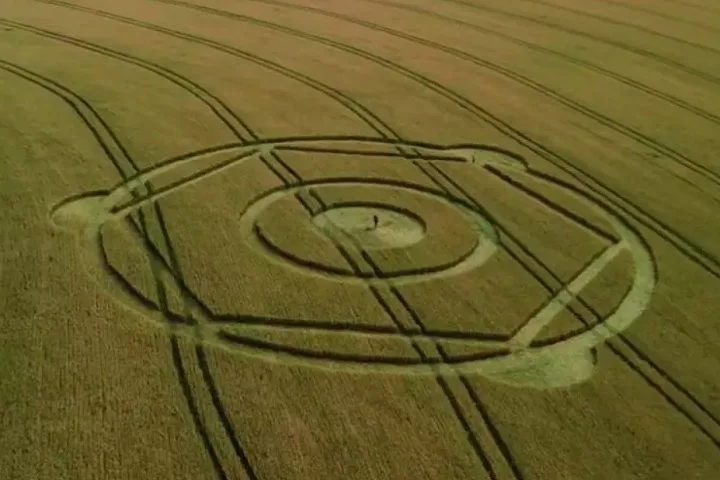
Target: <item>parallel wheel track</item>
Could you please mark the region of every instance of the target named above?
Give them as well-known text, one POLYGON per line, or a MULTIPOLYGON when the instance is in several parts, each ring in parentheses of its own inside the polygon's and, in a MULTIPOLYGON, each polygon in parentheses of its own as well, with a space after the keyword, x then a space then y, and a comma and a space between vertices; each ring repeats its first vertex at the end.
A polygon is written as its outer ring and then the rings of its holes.
MULTIPOLYGON (((258 139, 247 126, 220 99, 190 80, 156 64, 135 58, 107 48, 85 42, 69 37, 44 30, 38 28, 9 21, 2 21, 1 23, 12 25, 16 28, 21 28, 47 37, 83 48, 88 49, 115 59, 128 62, 140 66, 149 70, 180 86, 191 94, 200 99, 214 112, 216 116, 222 120, 224 124, 240 138, 243 138, 241 131, 252 138, 258 139)), ((374 130, 385 138, 401 138, 390 127, 369 111, 341 93, 334 90, 313 80, 294 72, 296 76, 290 77, 303 82, 316 89, 319 87, 324 89, 326 94, 333 92, 330 96, 341 103, 363 119, 374 130)), ((404 72, 414 75, 410 78, 420 79, 428 83, 422 83, 427 86, 431 85, 435 85, 435 91, 444 91, 456 95, 454 92, 448 91, 439 86, 430 80, 401 68, 404 72)), ((465 383, 469 393, 475 397, 477 397, 465 378, 462 383, 465 383)), ((198 352, 198 358, 202 367, 204 356, 204 352, 198 352)), ((517 478, 521 478, 521 474, 515 467, 513 470, 517 478)), ((497 430, 489 419, 486 420, 493 431, 497 430)), ((511 456, 508 452, 509 457, 506 458, 511 465, 515 463, 511 456)), ((207 369, 202 369, 204 378, 207 384, 207 369)), ((46 3, 56 4, 65 2, 60 2, 37 0, 46 3)), ((166 240, 168 251, 172 250, 168 237, 166 240)), ((226 416, 222 410, 222 405, 218 411, 221 417, 226 416)), ((626 358, 622 359, 632 368, 634 367, 626 358)), ((158 0, 167 3, 182 3, 164 0, 158 0)), ((375 56, 376 61, 388 62, 375 56)), ((173 343, 173 355, 177 346, 173 343)), ((461 101, 471 103, 466 99, 460 98, 461 101)), ((182 367, 178 371, 181 378, 182 367)), ((267 65, 263 59, 260 59, 266 67, 267 65)), ((622 338, 623 341, 629 344, 628 340, 622 338)), ((166 34, 166 29, 159 30, 166 34)), ((445 354, 441 351, 439 351, 442 357, 445 354)), ((614 352, 622 357, 623 356, 614 350, 614 352)), ((250 478, 256 478, 253 473, 250 478)), ((59 95, 66 101, 66 97, 59 95)), ((88 125, 92 131, 94 127, 88 125)), ((645 378, 646 381, 651 382, 651 380, 645 378)), ((715 440, 716 446, 720 444, 715 440)), ((216 394, 212 397, 215 401, 216 394)), ((482 416, 486 417, 487 411, 482 416)), ((662 371, 656 366, 656 370, 662 371)), ((452 402, 451 396, 449 396, 450 401, 452 402)), ((257 61, 260 57, 255 57, 257 61)), ((77 107, 72 107, 77 111, 77 107)), ((473 106, 479 110, 479 107, 473 106)), ((676 409, 679 406, 674 405, 676 409)), ((196 418, 196 427, 198 422, 196 418)), ((219 474, 221 478, 225 477, 219 474)), ((169 255, 173 256, 170 251, 169 255)), ((173 342, 177 342, 174 338, 173 342)), ((107 147, 103 146, 104 150, 107 147)), ((183 384, 182 377, 181 384, 183 384)), ((191 404, 191 411, 193 410, 191 404)), ((449 98, 446 94, 446 98, 449 98)), ((528 268, 525 264, 525 268, 528 268)), ((189 38, 184 39, 189 40, 189 38)))
MULTIPOLYGON (((642 225, 650 229, 674 246, 690 260, 717 278, 720 278, 720 262, 711 254, 695 244, 664 223, 648 214, 625 197, 605 185, 576 166, 570 161, 540 144, 516 129, 460 95, 449 92, 447 88, 427 78, 382 59, 385 66, 395 69, 442 95, 451 95, 453 102, 479 119, 485 122, 559 168, 591 191, 608 199, 615 209, 627 215, 642 225)), ((260 65, 292 78, 326 94, 359 115, 373 115, 367 111, 358 111, 357 105, 349 104, 341 92, 319 83, 301 74, 238 49, 214 41, 118 15, 54 0, 34 0, 40 2, 74 9, 171 36, 194 43, 198 43, 260 65)), ((382 135, 387 134, 387 128, 377 128, 384 124, 375 118, 373 130, 382 135)))
MULTIPOLYGON (((349 104, 353 106, 351 110, 365 120, 376 132, 381 134, 385 138, 399 138, 399 136, 388 126, 365 108, 361 106, 340 92, 307 77, 303 76, 297 72, 289 71, 296 79, 299 74, 301 81, 312 88, 318 89, 318 86, 324 90, 333 92, 333 98, 341 97, 343 106, 349 104)), ((173 36, 179 36, 186 39, 190 38, 198 41, 195 42, 205 44, 213 48, 218 48, 229 53, 237 55, 237 49, 212 41, 161 27, 159 27, 132 19, 91 9, 80 7, 64 2, 57 2, 53 0, 37 0, 46 3, 61 4, 84 11, 113 19, 124 23, 128 23, 152 30, 161 32, 173 36)), ((443 86, 402 67, 396 66, 405 74, 414 78, 418 78, 427 86, 435 91, 444 92, 448 92, 443 86)), ((698 404, 698 407, 707 412, 707 408, 703 406, 692 396, 692 402, 698 404)), ((464 100, 481 112, 486 113, 477 106, 460 96, 460 101, 464 100)), ((385 64, 393 64, 388 61, 375 56, 370 56, 380 63, 381 60, 385 64)), ((272 63, 272 68, 277 71, 278 67, 287 73, 288 69, 272 63)), ((517 137, 507 133, 507 131, 502 131, 512 138, 517 138, 517 137)), ((511 127, 507 126, 511 133, 516 131, 511 127)), ((174 2, 174 0, 159 0, 167 3, 167 1, 174 2)), ((679 386, 679 382, 673 381, 673 383, 679 386)), ((682 387, 681 391, 686 392, 687 390, 682 387)), ((663 371, 657 367, 658 373, 663 371)), ((620 207, 620 209, 628 213, 626 210, 620 207)), ((552 162, 561 167, 557 162, 552 162)), ((244 54, 240 58, 246 58, 244 54)), ((354 48, 349 46, 344 46, 348 48, 354 48)), ((269 2, 277 4, 279 2, 269 2)), ((614 205, 617 210, 618 205, 614 205)), ((260 0, 266 3, 265 0, 260 0)), ((640 221, 641 225, 644 222, 640 221)), ((564 161, 568 164, 570 162, 564 161)), ((595 193, 593 189, 589 188, 595 193)), ((477 112, 470 110, 474 113, 477 112)))
MULTIPOLYGON (((562 11, 602 21, 609 24, 625 26, 659 37, 675 41, 713 53, 720 53, 720 50, 706 45, 699 44, 675 37, 638 25, 622 21, 606 16, 594 14, 577 9, 542 0, 514 0, 516 1, 530 3, 547 6, 562 11)), ((604 3, 621 7, 630 10, 692 26, 694 28, 708 31, 714 33, 720 34, 720 29, 715 28, 705 24, 689 21, 681 18, 669 16, 660 12, 650 10, 634 5, 630 2, 618 2, 606 0, 596 0, 595 3, 604 3)))
POLYGON ((445 2, 460 5, 474 10, 486 12, 547 27, 554 30, 559 31, 578 37, 586 38, 593 41, 633 53, 637 55, 666 65, 677 70, 706 81, 716 86, 720 86, 720 77, 711 74, 686 65, 681 62, 667 58, 654 52, 615 40, 568 27, 555 23, 536 18, 532 16, 518 14, 495 8, 463 0, 439 0, 445 2))
MULTIPOLYGON (((202 373, 203 380, 210 394, 212 402, 221 424, 234 450, 250 480, 254 480, 258 478, 227 414, 212 375, 203 346, 198 345, 195 350, 195 359, 183 355, 176 336, 171 336, 171 349, 175 366, 185 399, 201 439, 214 467, 217 477, 223 480, 229 478, 206 426, 199 413, 198 402, 194 395, 187 376, 186 362, 196 362, 202 373)), ((97 53, 118 60, 133 64, 152 72, 179 86, 205 103, 239 139, 244 140, 236 125, 241 125, 243 130, 253 138, 258 138, 254 132, 217 97, 187 78, 159 65, 104 47, 31 26, 7 20, 0 20, 0 24, 4 24, 97 53)), ((471 444, 481 463, 493 480, 497 478, 493 466, 486 457, 474 433, 470 427, 452 392, 442 378, 436 378, 442 392, 446 395, 454 413, 465 430, 471 444)), ((501 437, 493 435, 494 439, 502 445, 500 449, 518 480, 523 478, 517 465, 501 437)), ((180 269, 172 249, 167 231, 163 229, 164 239, 168 249, 174 273, 184 282, 180 269)), ((89 103, 63 86, 62 92, 69 92, 71 106, 79 102, 91 109, 89 103)), ((390 317, 394 317, 393 313, 377 293, 373 292, 379 303, 390 317)), ((145 233, 145 241, 148 247, 157 253, 161 251, 145 233)), ((370 126, 375 124, 375 116, 361 115, 370 126)), ((483 412, 482 417, 485 422, 492 422, 487 412, 483 412)), ((158 284, 158 298, 165 299, 164 293, 159 293, 163 286, 158 284)), ((312 211, 302 199, 298 199, 308 211, 312 211)), ((497 432, 497 428, 492 425, 487 426, 491 432, 497 432)), ((129 173, 135 173, 139 170, 134 165, 129 173)), ((162 301, 161 309, 167 311, 167 305, 162 301)), ((160 208, 156 203, 154 209, 161 215, 160 208)), ((80 115, 89 127, 93 125, 80 115)), ((383 131, 383 127, 375 129, 378 134, 383 131)), ((473 398, 477 397, 474 391, 468 394, 473 398)), ((120 272, 114 271, 115 276, 121 276, 120 272)), ((133 289, 132 285, 126 284, 127 289, 133 289)), ((123 173, 123 178, 128 178, 127 173, 123 173)), ((95 112, 96 119, 102 118, 95 112)), ((104 149, 106 144, 99 140, 104 149)), ((383 138, 390 138, 383 132, 383 138)), ((282 175, 278 175, 279 179, 284 180, 282 175)), ((468 383, 464 388, 470 388, 468 383)), ((349 258, 345 252, 344 257, 349 258)), ((423 358, 423 353, 418 350, 423 358)))

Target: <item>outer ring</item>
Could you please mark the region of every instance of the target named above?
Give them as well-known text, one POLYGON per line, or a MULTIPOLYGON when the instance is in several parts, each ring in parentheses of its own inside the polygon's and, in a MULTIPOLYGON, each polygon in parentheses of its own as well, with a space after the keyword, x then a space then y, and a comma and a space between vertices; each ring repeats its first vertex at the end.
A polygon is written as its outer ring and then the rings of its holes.
MULTIPOLYGON (((623 240, 625 248, 630 251, 635 265, 635 278, 626 296, 605 320, 592 328, 567 339, 536 347, 531 347, 502 356, 478 359, 469 359, 449 364, 424 364, 398 365, 379 362, 368 365, 298 355, 291 352, 284 353, 260 347, 255 348, 245 347, 239 349, 217 341, 216 332, 220 327, 213 326, 211 318, 191 334, 195 339, 272 361, 335 369, 340 368, 357 371, 390 372, 409 374, 448 373, 467 373, 496 374, 533 368, 544 363, 551 363, 559 357, 567 358, 581 355, 628 328, 647 306, 656 283, 656 274, 652 257, 644 241, 625 221, 609 208, 590 196, 561 181, 526 170, 523 160, 514 154, 493 147, 475 146, 449 147, 417 142, 398 142, 369 138, 328 137, 273 139, 244 144, 232 144, 196 152, 167 160, 117 186, 106 195, 93 197, 98 199, 82 229, 80 237, 85 248, 90 269, 98 272, 102 282, 119 292, 125 305, 149 318, 163 320, 161 315, 126 291, 117 278, 108 278, 104 263, 101 230, 105 222, 124 218, 142 206, 138 203, 122 204, 131 190, 177 167, 209 158, 218 153, 238 153, 234 163, 244 162, 260 154, 266 154, 279 147, 302 146, 331 141, 337 143, 363 143, 424 150, 447 156, 460 156, 463 162, 480 166, 487 165, 477 155, 486 151, 507 156, 499 162, 492 162, 494 167, 521 172, 534 180, 566 191, 588 205, 597 213, 605 217, 623 240)), ((157 265, 164 277, 172 279, 173 275, 167 266, 157 265)), ((53 213, 72 203, 76 198, 58 205, 53 213)), ((198 305, 191 309, 197 314, 208 316, 198 305)), ((198 177, 192 176, 184 182, 188 184, 198 181, 198 177)), ((149 197, 143 201, 157 200, 149 197)))

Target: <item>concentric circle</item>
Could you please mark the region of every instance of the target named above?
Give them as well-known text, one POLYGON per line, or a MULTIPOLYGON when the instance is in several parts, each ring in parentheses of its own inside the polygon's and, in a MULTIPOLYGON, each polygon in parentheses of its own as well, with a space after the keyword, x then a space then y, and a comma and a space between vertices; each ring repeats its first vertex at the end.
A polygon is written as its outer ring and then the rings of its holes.
MULTIPOLYGON (((497 232, 491 221, 459 199, 448 197, 430 189, 415 185, 386 182, 370 179, 364 180, 358 179, 350 181, 308 181, 299 185, 269 192, 247 207, 240 219, 240 228, 243 239, 259 254, 265 256, 268 260, 301 274, 349 284, 388 283, 395 285, 404 285, 440 279, 462 274, 482 266, 497 250, 497 232), (288 196, 312 189, 321 192, 323 188, 354 187, 370 187, 383 190, 400 190, 456 208, 465 218, 476 236, 474 247, 450 262, 432 266, 395 272, 384 272, 381 276, 368 278, 354 274, 320 268, 316 265, 298 261, 296 257, 278 248, 258 227, 258 220, 274 203, 288 196)), ((404 242, 413 235, 418 236, 421 220, 420 214, 402 213, 388 206, 382 208, 372 207, 368 210, 347 210, 354 207, 346 207, 334 213, 325 212, 320 221, 329 229, 334 229, 329 235, 349 235, 352 240, 358 241, 361 236, 367 241, 374 242, 376 247, 382 247, 380 234, 389 237, 403 229, 404 242), (363 224, 358 223, 358 217, 354 220, 343 220, 342 228, 329 226, 329 218, 339 218, 343 212, 370 214, 363 224), (396 223, 387 233, 373 234, 373 230, 381 229, 381 217, 396 223), (378 226, 374 229, 372 211, 377 212, 378 226)))
MULTIPOLYGON (((349 284, 366 286, 378 283, 395 286, 442 279, 478 268, 498 250, 498 233, 492 221, 476 205, 426 187, 393 180, 352 178, 315 180, 269 190, 261 194, 242 211, 239 221, 240 232, 250 248, 270 261, 303 275, 349 284), (477 241, 469 253, 458 258, 450 265, 441 265, 421 271, 393 273, 381 277, 363 278, 351 273, 332 272, 297 262, 266 242, 258 226, 258 220, 272 205, 288 196, 321 191, 326 188, 352 189, 360 187, 404 192, 454 208, 464 216, 475 232, 477 241)), ((581 272, 535 312, 509 341, 495 339, 491 333, 461 339, 476 343, 479 348, 489 347, 491 351, 432 361, 425 358, 392 358, 378 354, 366 355, 359 359, 355 355, 334 354, 305 345, 287 345, 271 339, 259 340, 241 333, 232 338, 226 333, 223 319, 215 317, 175 276, 163 259, 157 258, 156 273, 185 293, 186 309, 196 321, 172 326, 174 333, 186 332, 196 340, 239 351, 268 360, 324 368, 411 374, 478 373, 501 382, 525 384, 527 376, 554 384, 565 380, 575 382, 587 377, 593 368, 594 358, 589 354, 596 346, 626 330, 647 308, 657 280, 653 258, 645 242, 625 220, 592 196, 563 181, 530 170, 522 163, 478 163, 483 146, 460 150, 460 162, 473 169, 509 169, 532 183, 564 191, 584 203, 607 222, 620 240, 591 261, 581 272), (629 252, 635 268, 632 284, 613 312, 601 322, 580 332, 536 345, 530 343, 540 328, 562 311, 607 263, 622 250, 629 252)), ((92 195, 70 199, 55 210, 53 216, 57 223, 79 228, 80 239, 86 250, 88 265, 123 302, 152 319, 162 319, 162 314, 139 299, 116 276, 108 274, 103 253, 101 229, 106 222, 122 220, 135 211, 183 187, 231 166, 254 159, 283 145, 305 146, 329 140, 312 138, 257 142, 249 145, 235 144, 171 159, 126 181, 103 197, 92 195), (211 167, 136 198, 130 198, 127 193, 183 165, 202 165, 217 155, 235 155, 219 166, 211 167)), ((254 318, 231 323, 241 329, 259 325, 269 331, 290 329, 301 333, 307 329, 333 336, 364 336, 366 340, 400 337, 413 344, 421 340, 432 343, 459 338, 441 333, 386 330, 358 331, 325 323, 289 322, 280 319, 254 318)), ((324 223, 334 219, 342 232, 361 242, 355 223, 337 219, 359 205, 344 204, 334 213, 329 213, 336 205, 326 209, 324 223)), ((371 229, 380 227, 381 214, 387 216, 392 206, 365 206, 368 210, 355 211, 359 216, 372 217, 371 229)), ((392 221, 411 229, 413 214, 396 211, 392 221)), ((447 147, 417 144, 438 157, 456 151, 447 147)), ((366 144, 389 146, 387 141, 365 139, 366 144)), ((362 155, 357 149, 351 149, 353 154, 362 155)))

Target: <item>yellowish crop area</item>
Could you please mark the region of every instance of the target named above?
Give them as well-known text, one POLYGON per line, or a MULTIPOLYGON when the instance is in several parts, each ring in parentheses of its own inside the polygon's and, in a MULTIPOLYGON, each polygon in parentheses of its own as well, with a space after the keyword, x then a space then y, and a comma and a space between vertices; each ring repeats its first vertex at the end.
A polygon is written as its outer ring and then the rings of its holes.
POLYGON ((720 4, 699 0, 0 0, 0 479, 410 480, 717 479, 720 468, 720 85, 720 4))

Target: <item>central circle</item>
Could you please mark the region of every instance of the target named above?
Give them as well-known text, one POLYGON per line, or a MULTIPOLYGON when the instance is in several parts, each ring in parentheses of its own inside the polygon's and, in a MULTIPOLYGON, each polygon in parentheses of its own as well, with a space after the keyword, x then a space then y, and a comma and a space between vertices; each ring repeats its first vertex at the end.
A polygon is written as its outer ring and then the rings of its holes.
POLYGON ((313 223, 327 236, 337 241, 348 240, 366 250, 380 250, 407 247, 420 242, 424 238, 426 228, 421 219, 407 212, 403 212, 399 209, 386 206, 378 205, 376 206, 336 206, 317 215, 313 218, 313 223))

